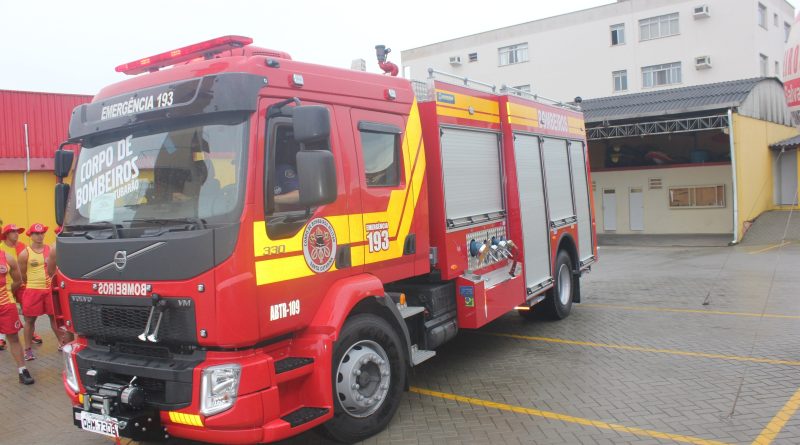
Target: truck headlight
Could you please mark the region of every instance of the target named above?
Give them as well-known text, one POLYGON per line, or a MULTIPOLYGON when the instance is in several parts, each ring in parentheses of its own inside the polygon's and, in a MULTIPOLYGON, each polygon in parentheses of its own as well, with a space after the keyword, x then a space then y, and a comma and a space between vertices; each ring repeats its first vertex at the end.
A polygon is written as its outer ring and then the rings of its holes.
POLYGON ((79 393, 79 386, 77 376, 77 374, 72 356, 73 347, 71 344, 67 344, 62 348, 63 354, 65 374, 66 381, 68 385, 75 393, 79 393))
POLYGON ((227 364, 210 367, 203 370, 201 381, 201 414, 208 416, 230 409, 236 401, 241 373, 241 366, 236 364, 227 364))

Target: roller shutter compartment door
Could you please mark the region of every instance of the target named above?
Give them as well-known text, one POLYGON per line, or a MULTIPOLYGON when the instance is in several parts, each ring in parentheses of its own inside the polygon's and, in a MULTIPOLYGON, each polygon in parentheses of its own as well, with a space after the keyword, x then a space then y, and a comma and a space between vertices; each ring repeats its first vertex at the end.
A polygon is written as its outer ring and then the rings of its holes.
POLYGON ((569 146, 572 169, 572 174, 578 226, 579 246, 579 257, 582 262, 593 255, 593 245, 591 221, 590 196, 591 191, 589 190, 587 167, 584 144, 578 141, 570 141, 569 146))
POLYGON ((550 278, 550 267, 548 229, 539 146, 539 138, 534 136, 516 134, 514 138, 514 144, 523 236, 524 256, 524 270, 527 288, 535 287, 550 278))
POLYGON ((444 128, 442 130, 441 143, 446 214, 448 220, 455 220, 500 212, 504 210, 502 191, 499 138, 497 134, 480 131, 444 128))
POLYGON ((569 157, 567 149, 567 141, 549 138, 544 138, 543 149, 547 196, 551 223, 568 219, 575 216, 569 165, 569 157))

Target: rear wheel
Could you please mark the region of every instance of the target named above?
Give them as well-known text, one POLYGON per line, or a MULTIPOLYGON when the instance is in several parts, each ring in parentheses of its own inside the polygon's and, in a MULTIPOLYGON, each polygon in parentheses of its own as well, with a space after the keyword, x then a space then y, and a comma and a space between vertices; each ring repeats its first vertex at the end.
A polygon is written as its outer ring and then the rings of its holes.
POLYGON ((352 317, 346 322, 334 347, 332 366, 334 410, 334 417, 322 426, 329 437, 341 442, 350 443, 366 439, 384 429, 397 410, 406 376, 406 365, 402 349, 402 343, 397 333, 388 322, 376 315, 370 314, 359 314, 352 317))
POLYGON ((555 275, 555 280, 554 287, 547 294, 546 298, 542 303, 544 312, 547 317, 553 319, 558 320, 566 318, 570 313, 573 301, 576 277, 573 276, 572 269, 572 261, 570 256, 566 251, 560 250, 556 258, 555 275))

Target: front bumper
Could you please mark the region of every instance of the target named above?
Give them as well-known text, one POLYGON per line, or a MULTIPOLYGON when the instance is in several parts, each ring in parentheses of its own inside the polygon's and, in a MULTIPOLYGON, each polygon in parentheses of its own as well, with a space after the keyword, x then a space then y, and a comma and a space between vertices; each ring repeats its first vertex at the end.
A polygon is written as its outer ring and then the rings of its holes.
MULTIPOLYGON (((73 410, 79 417, 85 395, 96 393, 98 381, 87 374, 90 369, 101 371, 98 375, 111 371, 116 378, 133 376, 163 379, 182 384, 189 383, 188 400, 181 399, 183 391, 174 391, 168 396, 170 383, 165 383, 164 398, 155 397, 156 403, 147 402, 143 409, 148 410, 148 417, 158 431, 158 435, 148 427, 145 433, 154 433, 148 440, 162 439, 166 436, 228 444, 246 444, 282 440, 317 426, 332 417, 332 410, 310 422, 294 426, 282 418, 302 407, 332 407, 329 363, 321 358, 332 348, 328 337, 322 336, 311 341, 293 340, 267 350, 253 350, 229 352, 205 352, 202 360, 192 364, 188 369, 191 379, 186 383, 187 367, 179 367, 168 359, 157 359, 123 355, 86 347, 80 348, 76 353, 79 377, 79 392, 73 392, 64 379, 64 387, 73 404, 73 410), (233 406, 226 411, 207 417, 200 414, 200 384, 202 371, 208 367, 232 363, 241 364, 242 370, 238 396, 233 406), (286 372, 276 373, 275 362, 290 356, 315 357, 308 365, 286 372), (176 369, 171 375, 169 368, 176 369)), ((120 428, 120 435, 138 440, 142 431, 120 428)), ((129 418, 142 425, 140 413, 122 415, 128 422, 129 418)), ((111 417, 118 417, 113 411, 111 417)), ((80 427, 79 419, 75 424, 80 427)))

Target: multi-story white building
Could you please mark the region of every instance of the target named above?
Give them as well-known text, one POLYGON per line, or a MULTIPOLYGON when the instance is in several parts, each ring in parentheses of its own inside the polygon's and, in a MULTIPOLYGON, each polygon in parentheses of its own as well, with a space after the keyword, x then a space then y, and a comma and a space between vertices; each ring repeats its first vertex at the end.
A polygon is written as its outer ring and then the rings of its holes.
POLYGON ((618 0, 616 3, 516 25, 402 51, 403 76, 419 80, 427 78, 427 69, 432 68, 459 76, 509 86, 567 102, 577 97, 591 98, 765 76, 782 77, 784 45, 794 21, 794 7, 785 0, 618 0))

